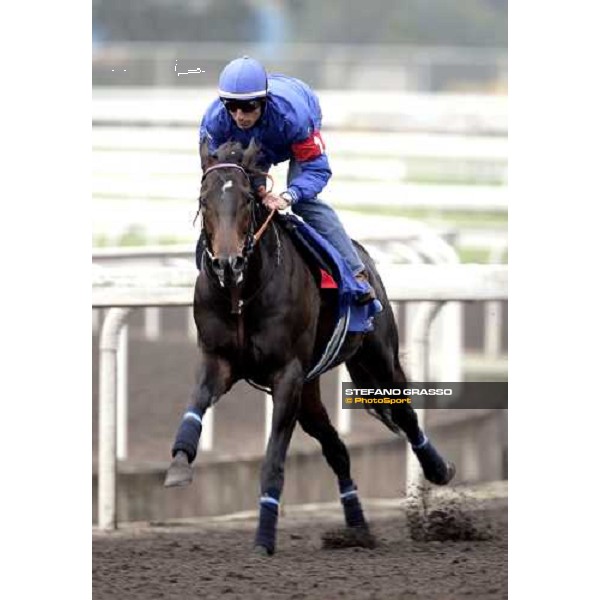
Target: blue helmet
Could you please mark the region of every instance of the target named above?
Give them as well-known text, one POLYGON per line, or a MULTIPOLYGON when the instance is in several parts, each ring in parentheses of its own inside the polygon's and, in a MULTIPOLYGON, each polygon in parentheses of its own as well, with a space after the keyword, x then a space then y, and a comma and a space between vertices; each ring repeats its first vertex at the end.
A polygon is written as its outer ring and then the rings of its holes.
POLYGON ((219 80, 219 96, 224 99, 250 100, 267 96, 267 73, 264 67, 257 61, 245 55, 244 57, 236 59, 227 64, 221 73, 219 80))

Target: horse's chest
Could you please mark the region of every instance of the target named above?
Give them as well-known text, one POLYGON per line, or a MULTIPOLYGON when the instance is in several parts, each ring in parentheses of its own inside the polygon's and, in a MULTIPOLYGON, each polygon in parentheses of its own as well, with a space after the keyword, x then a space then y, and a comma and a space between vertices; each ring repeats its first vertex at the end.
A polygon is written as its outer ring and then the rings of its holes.
POLYGON ((258 367, 265 364, 275 362, 277 354, 272 343, 268 343, 270 342, 262 336, 254 336, 245 340, 244 349, 244 354, 246 361, 254 367, 258 367))
POLYGON ((241 323, 235 318, 226 322, 207 319, 199 327, 199 338, 204 349, 212 353, 218 354, 236 362, 241 361, 245 368, 262 368, 266 365, 276 364, 281 353, 282 341, 277 331, 258 332, 245 318, 241 323))

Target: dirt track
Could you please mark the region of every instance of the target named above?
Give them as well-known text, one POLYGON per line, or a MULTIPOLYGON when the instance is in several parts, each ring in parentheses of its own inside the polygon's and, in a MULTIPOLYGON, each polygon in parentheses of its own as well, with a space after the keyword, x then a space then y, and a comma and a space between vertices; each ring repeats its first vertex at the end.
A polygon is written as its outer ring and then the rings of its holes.
POLYGON ((425 598, 450 600, 459 598, 498 599, 507 597, 507 501, 505 484, 496 484, 493 493, 469 495, 453 493, 432 503, 432 510, 454 505, 469 522, 467 541, 413 542, 407 536, 404 506, 401 501, 365 502, 365 511, 378 542, 374 549, 352 548, 329 550, 323 548, 322 535, 340 526, 342 521, 341 508, 325 505, 311 510, 288 507, 280 520, 277 554, 265 559, 251 552, 255 523, 254 516, 230 520, 208 519, 185 523, 130 527, 113 534, 93 534, 93 596, 95 600, 116 599, 148 600, 159 598, 176 600, 193 598, 262 599, 291 599, 333 598, 358 599, 425 598))

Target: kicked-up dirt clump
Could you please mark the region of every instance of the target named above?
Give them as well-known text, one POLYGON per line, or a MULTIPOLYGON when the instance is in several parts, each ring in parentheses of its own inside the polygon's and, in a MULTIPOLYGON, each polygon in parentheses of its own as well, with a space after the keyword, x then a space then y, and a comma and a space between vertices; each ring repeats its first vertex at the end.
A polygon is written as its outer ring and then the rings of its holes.
POLYGON ((323 545, 323 549, 337 549, 359 547, 372 549, 377 545, 375 537, 370 532, 368 528, 360 527, 346 527, 333 529, 326 531, 321 537, 323 545))
POLYGON ((424 537, 425 541, 469 541, 488 540, 492 539, 493 535, 491 525, 484 523, 476 523, 473 516, 456 506, 450 506, 434 510, 428 513, 426 517, 424 529, 424 537))
POLYGON ((493 527, 478 503, 460 492, 456 492, 453 497, 440 500, 433 506, 427 501, 428 497, 424 495, 424 501, 420 511, 415 509, 414 503, 406 516, 411 538, 416 541, 480 541, 493 539, 494 535, 493 527))

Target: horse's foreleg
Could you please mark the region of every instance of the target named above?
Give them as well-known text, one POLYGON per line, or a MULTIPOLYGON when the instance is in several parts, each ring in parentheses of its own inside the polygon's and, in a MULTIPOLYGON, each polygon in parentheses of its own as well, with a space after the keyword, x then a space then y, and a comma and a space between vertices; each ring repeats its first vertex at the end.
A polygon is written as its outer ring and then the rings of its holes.
POLYGON ((305 432, 320 442, 324 457, 338 478, 338 485, 340 493, 340 499, 344 510, 345 520, 348 527, 368 527, 364 516, 357 489, 351 477, 350 468, 350 458, 346 447, 331 423, 326 410, 321 401, 319 381, 315 380, 304 385, 299 416, 299 422, 305 432))
POLYGON ((207 409, 215 403, 232 385, 232 379, 231 368, 228 362, 220 358, 208 355, 198 367, 196 382, 191 395, 191 402, 184 414, 176 435, 172 451, 173 460, 166 474, 165 487, 181 486, 189 484, 192 480, 192 471, 191 464, 195 458, 202 429, 202 418, 207 409))
POLYGON ((259 522, 255 540, 255 548, 270 555, 274 553, 279 506, 279 502, 284 481, 284 464, 291 437, 297 420, 303 377, 302 367, 298 359, 291 362, 274 377, 273 386, 273 413, 271 431, 261 472, 261 492, 259 516, 259 522))

